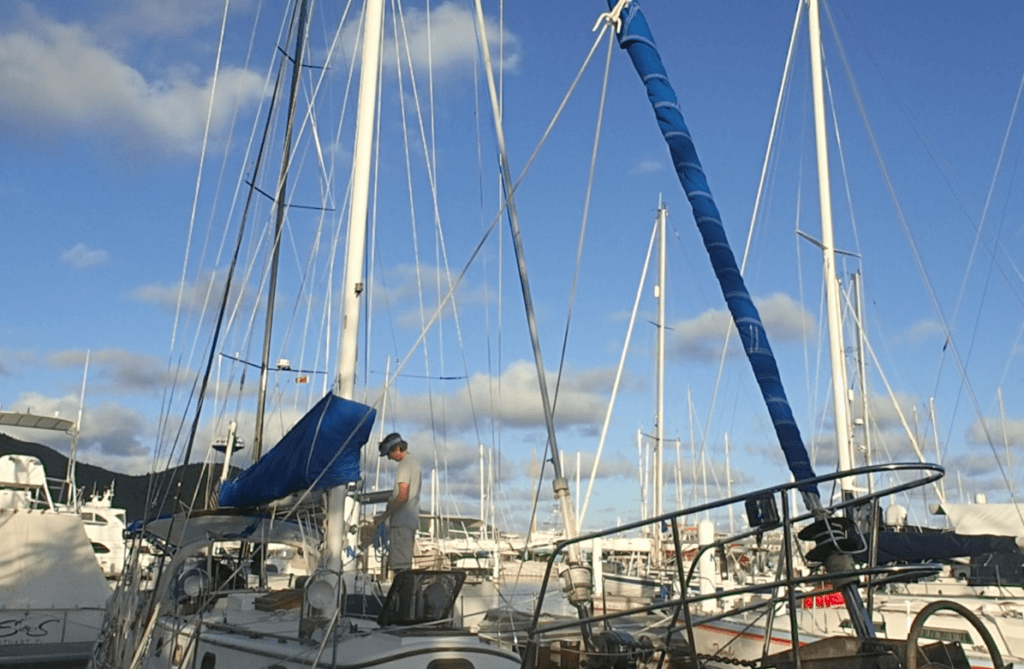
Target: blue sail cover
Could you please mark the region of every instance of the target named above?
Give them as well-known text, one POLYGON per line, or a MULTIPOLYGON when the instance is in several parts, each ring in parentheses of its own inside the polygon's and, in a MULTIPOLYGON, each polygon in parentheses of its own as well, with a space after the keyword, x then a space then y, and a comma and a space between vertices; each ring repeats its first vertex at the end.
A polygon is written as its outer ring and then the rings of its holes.
MULTIPOLYGON (((759 314, 747 290, 728 242, 718 209, 713 199, 694 145, 646 20, 637 1, 633 0, 621 14, 623 27, 619 35, 620 46, 627 51, 646 88, 660 128, 669 148, 676 172, 690 202, 695 219, 723 293, 765 401, 789 468, 796 480, 810 479, 815 476, 781 381, 780 374, 759 314)), ((802 492, 817 496, 817 488, 814 484, 800 487, 802 492)), ((614 8, 614 0, 609 0, 609 8, 614 8)))
POLYGON ((241 508, 258 506, 308 488, 321 490, 359 480, 361 448, 368 440, 377 410, 359 403, 343 399, 328 392, 264 457, 234 478, 222 483, 218 498, 220 506, 241 508))
MULTIPOLYGON (((967 535, 941 531, 905 531, 899 532, 883 531, 878 534, 878 544, 877 563, 882 564, 896 562, 922 562, 938 560, 945 561, 957 557, 973 557, 999 553, 1015 556, 1018 567, 1021 563, 1021 554, 1013 536, 983 535, 967 535)), ((862 559, 868 559, 865 554, 862 559)))

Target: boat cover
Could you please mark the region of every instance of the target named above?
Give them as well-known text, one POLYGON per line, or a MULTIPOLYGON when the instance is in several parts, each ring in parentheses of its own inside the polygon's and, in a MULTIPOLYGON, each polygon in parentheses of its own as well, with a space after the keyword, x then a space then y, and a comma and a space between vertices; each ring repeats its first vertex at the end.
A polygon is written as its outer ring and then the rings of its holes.
POLYGON ((957 533, 967 535, 1001 535, 1015 537, 1024 537, 1024 505, 1005 503, 971 503, 963 504, 941 503, 937 513, 947 515, 957 533))
POLYGON ((375 419, 376 410, 360 403, 340 398, 329 392, 270 450, 256 463, 235 477, 223 483, 218 496, 220 507, 255 507, 306 489, 323 490, 359 480, 361 449, 368 439, 375 419))
POLYGON ((0 510, 0 546, 4 552, 0 563, 0 609, 52 609, 103 608, 111 593, 78 514, 20 510, 0 510))
POLYGON ((313 526, 302 527, 296 522, 236 511, 216 511, 212 512, 200 512, 190 517, 181 515, 164 517, 146 522, 136 520, 128 529, 128 535, 133 536, 139 533, 175 547, 181 547, 195 542, 214 540, 220 541, 257 540, 266 543, 279 543, 303 547, 308 542, 315 544, 319 542, 319 530, 313 526))
POLYGON ((958 557, 967 557, 997 553, 1018 553, 1018 547, 1013 537, 992 535, 968 535, 950 532, 879 532, 877 563, 943 561, 958 557))

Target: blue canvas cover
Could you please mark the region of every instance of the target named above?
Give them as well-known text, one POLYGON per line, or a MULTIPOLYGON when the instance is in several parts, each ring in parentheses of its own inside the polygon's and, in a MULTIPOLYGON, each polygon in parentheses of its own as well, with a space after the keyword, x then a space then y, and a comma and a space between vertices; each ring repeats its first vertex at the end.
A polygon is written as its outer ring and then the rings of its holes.
POLYGON ((883 531, 878 534, 878 546, 877 563, 882 564, 896 562, 921 562, 937 560, 943 561, 958 557, 971 557, 999 553, 1016 555, 1018 566, 1022 560, 1014 537, 991 535, 966 535, 942 531, 897 532, 883 531))
MULTIPOLYGON (((621 13, 623 27, 619 35, 620 46, 626 50, 643 82, 671 156, 679 180, 691 204, 694 217, 722 291, 761 391, 790 471, 798 481, 814 478, 814 472, 782 384, 779 370, 758 312, 748 292, 725 233, 724 227, 690 134, 682 115, 675 92, 670 82, 646 20, 638 3, 634 0, 621 13)), ((800 489, 807 495, 818 496, 816 484, 805 484, 800 489)), ((609 0, 609 7, 614 8, 615 0, 609 0)))
POLYGON ((376 410, 360 403, 340 398, 329 392, 284 436, 280 442, 256 463, 235 477, 222 484, 218 498, 220 506, 241 508, 258 506, 308 488, 323 490, 359 480, 361 449, 368 439, 375 419, 376 410))

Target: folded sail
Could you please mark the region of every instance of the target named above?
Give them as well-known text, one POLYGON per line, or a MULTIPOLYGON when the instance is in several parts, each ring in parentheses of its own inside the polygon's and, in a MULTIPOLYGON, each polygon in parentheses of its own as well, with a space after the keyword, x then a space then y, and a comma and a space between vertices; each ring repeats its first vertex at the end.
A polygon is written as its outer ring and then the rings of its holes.
POLYGON ((249 507, 258 506, 308 488, 323 490, 359 480, 361 448, 368 440, 377 410, 356 402, 343 399, 328 393, 264 457, 237 476, 223 483, 220 490, 218 500, 221 507, 249 507))

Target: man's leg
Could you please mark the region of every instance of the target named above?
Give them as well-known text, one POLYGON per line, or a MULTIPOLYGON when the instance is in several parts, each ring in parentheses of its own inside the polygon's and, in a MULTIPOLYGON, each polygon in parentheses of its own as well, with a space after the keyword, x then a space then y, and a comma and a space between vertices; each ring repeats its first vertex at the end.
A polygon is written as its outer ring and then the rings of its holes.
POLYGON ((389 568, 395 572, 411 569, 412 565, 413 550, 416 528, 394 527, 389 529, 389 568))

